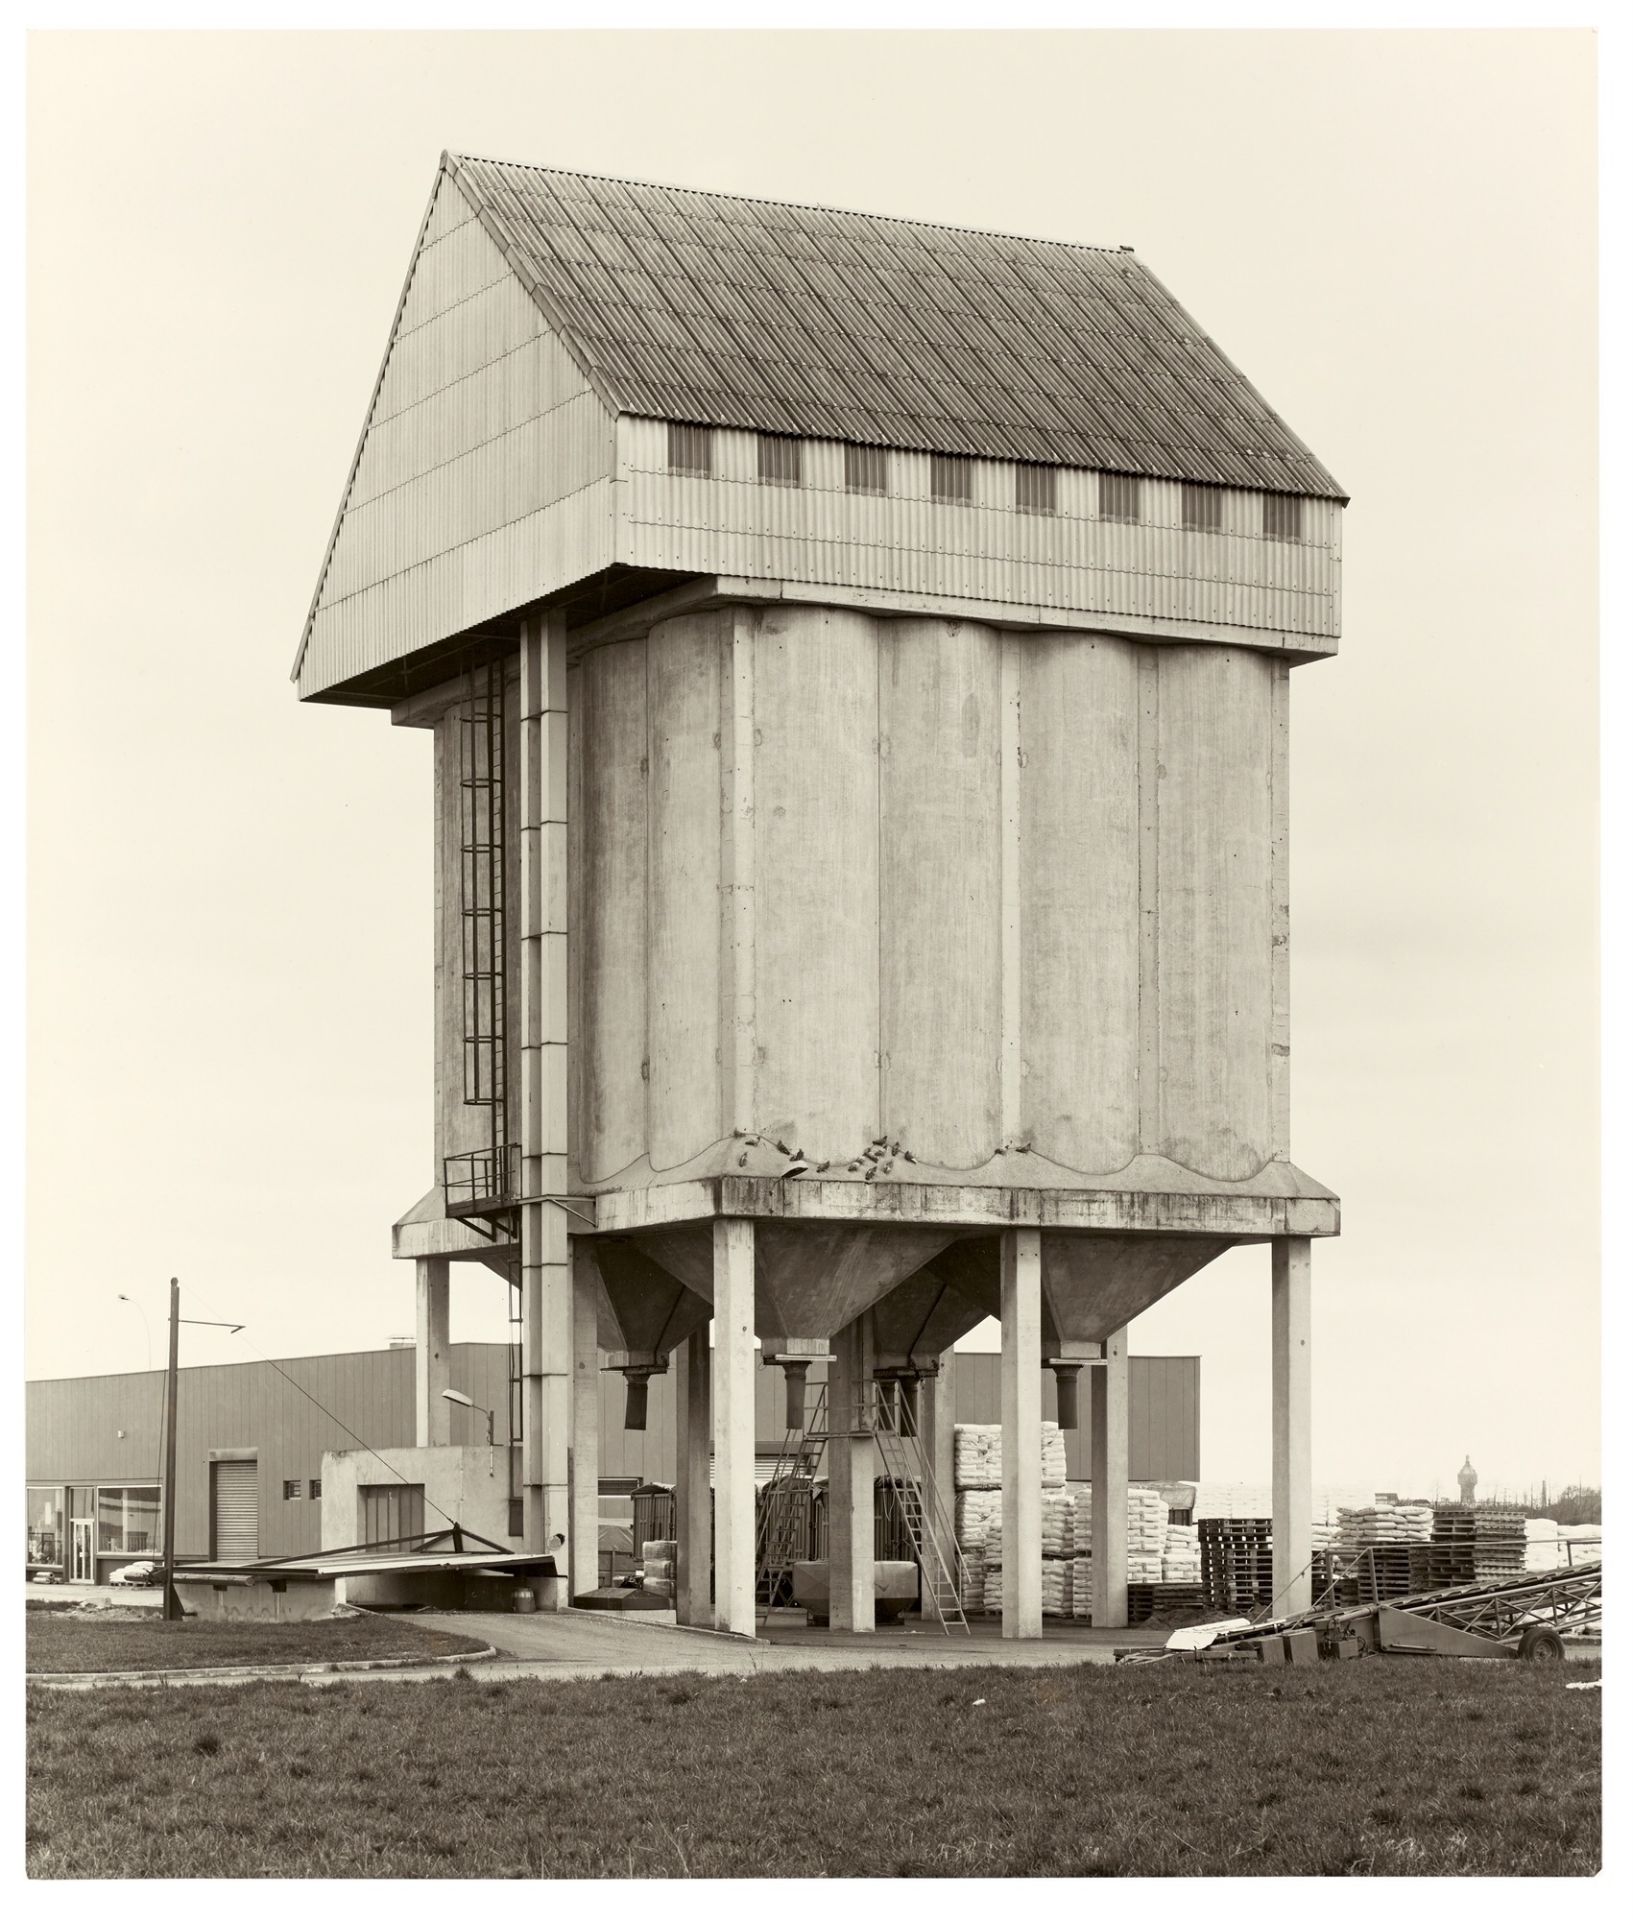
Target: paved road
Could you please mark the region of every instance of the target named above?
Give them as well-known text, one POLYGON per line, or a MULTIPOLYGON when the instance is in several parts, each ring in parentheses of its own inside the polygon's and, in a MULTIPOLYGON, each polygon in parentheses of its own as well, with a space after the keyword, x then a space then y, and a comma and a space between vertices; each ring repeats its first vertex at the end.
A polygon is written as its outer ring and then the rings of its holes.
MULTIPOLYGON (((763 1673, 921 1667, 964 1668, 998 1664, 1039 1667, 1112 1662, 1114 1646, 1161 1645, 1162 1635, 1137 1631, 1100 1635, 1081 1631, 1036 1642, 1008 1642, 989 1634, 945 1636, 937 1632, 883 1632, 870 1636, 791 1628, 753 1643, 707 1633, 652 1625, 629 1617, 579 1612, 535 1615, 445 1614, 415 1617, 427 1630, 470 1634, 491 1641, 500 1657, 466 1669, 477 1680, 590 1678, 613 1675, 693 1673, 724 1676, 763 1673)), ((308 1684, 331 1684, 350 1677, 386 1681, 449 1676, 420 1669, 403 1669, 366 1675, 309 1676, 308 1684)))

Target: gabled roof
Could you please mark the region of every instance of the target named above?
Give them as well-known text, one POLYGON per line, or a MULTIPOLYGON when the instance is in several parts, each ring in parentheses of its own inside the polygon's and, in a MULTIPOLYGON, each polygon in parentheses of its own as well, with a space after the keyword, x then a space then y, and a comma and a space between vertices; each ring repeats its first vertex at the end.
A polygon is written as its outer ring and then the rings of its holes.
POLYGON ((449 154, 443 163, 609 408, 618 413, 939 453, 1044 463, 1344 499, 1340 485, 1131 251, 985 233, 915 221, 647 184, 449 154))

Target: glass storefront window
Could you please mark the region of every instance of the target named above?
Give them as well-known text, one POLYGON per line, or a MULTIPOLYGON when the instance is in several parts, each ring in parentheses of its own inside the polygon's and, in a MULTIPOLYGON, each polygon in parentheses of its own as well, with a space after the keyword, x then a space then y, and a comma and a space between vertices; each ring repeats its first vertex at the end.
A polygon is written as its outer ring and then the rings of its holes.
POLYGON ((99 1487, 97 1491, 98 1553, 156 1553, 159 1543, 159 1492, 155 1485, 133 1487, 99 1487))
POLYGON ((28 1565, 32 1567, 62 1566, 64 1562, 64 1519, 62 1486, 30 1485, 27 1489, 27 1547, 28 1565))

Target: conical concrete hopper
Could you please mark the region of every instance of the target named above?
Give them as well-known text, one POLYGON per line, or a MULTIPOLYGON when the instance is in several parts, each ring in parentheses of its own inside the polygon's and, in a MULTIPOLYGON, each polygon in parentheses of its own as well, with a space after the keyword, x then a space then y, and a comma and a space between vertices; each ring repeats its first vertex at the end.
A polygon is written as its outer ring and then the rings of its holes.
POLYGON ((954 1241, 897 1286, 874 1308, 875 1371, 893 1374, 934 1373, 939 1356, 999 1309, 997 1242, 988 1236, 954 1241))
POLYGON ((954 1236, 952 1230, 897 1227, 863 1227, 822 1222, 760 1224, 756 1231, 756 1327, 765 1361, 783 1366, 786 1379, 786 1420, 790 1428, 804 1425, 804 1385, 811 1361, 829 1358, 831 1338, 890 1295, 907 1278, 947 1246, 954 1236))
MULTIPOLYGON (((786 1373, 790 1425, 803 1425, 804 1381, 811 1361, 829 1359, 832 1338, 955 1240, 954 1229, 891 1226, 881 1227, 805 1221, 796 1224, 759 1221, 755 1230, 755 1330, 765 1363, 782 1365, 786 1373)), ((641 1252, 698 1294, 713 1300, 711 1228, 647 1229, 632 1237, 641 1252)))
POLYGON ((1101 1357, 1103 1341, 1226 1250, 1232 1242, 1216 1237, 1158 1234, 1062 1234, 1045 1232, 1042 1236, 1042 1352, 1056 1376, 1059 1425, 1063 1428, 1078 1427, 1077 1378, 1084 1363, 1101 1357))
POLYGON ((708 1302, 630 1241, 619 1237, 586 1241, 599 1277, 598 1340, 607 1353, 606 1366, 623 1371, 627 1383, 625 1429, 645 1429, 648 1381, 653 1374, 667 1371, 669 1353, 712 1317, 708 1302))

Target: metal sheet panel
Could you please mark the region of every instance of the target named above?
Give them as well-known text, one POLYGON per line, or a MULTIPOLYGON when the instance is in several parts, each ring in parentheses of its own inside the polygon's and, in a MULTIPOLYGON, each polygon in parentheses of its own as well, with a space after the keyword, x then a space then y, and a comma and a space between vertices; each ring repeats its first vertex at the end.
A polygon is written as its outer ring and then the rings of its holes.
POLYGON ((659 422, 619 422, 620 478, 626 482, 619 555, 631 564, 768 579, 942 595, 1075 612, 1133 615, 1333 637, 1339 632, 1339 511, 1334 503, 1309 500, 1302 542, 1268 540, 1250 526, 1260 496, 1227 488, 1219 532, 1183 529, 1178 484, 1143 482, 1143 521, 1133 526, 1101 517, 1091 472, 1061 472, 1054 515, 1020 512, 1013 503, 1013 468, 982 484, 987 503, 955 504, 929 499, 929 458, 890 452, 886 496, 852 493, 843 486, 843 446, 831 441, 810 442, 801 487, 761 487, 752 468, 738 477, 734 439, 753 447, 753 436, 716 432, 716 469, 709 475, 673 472, 667 466, 659 422))

